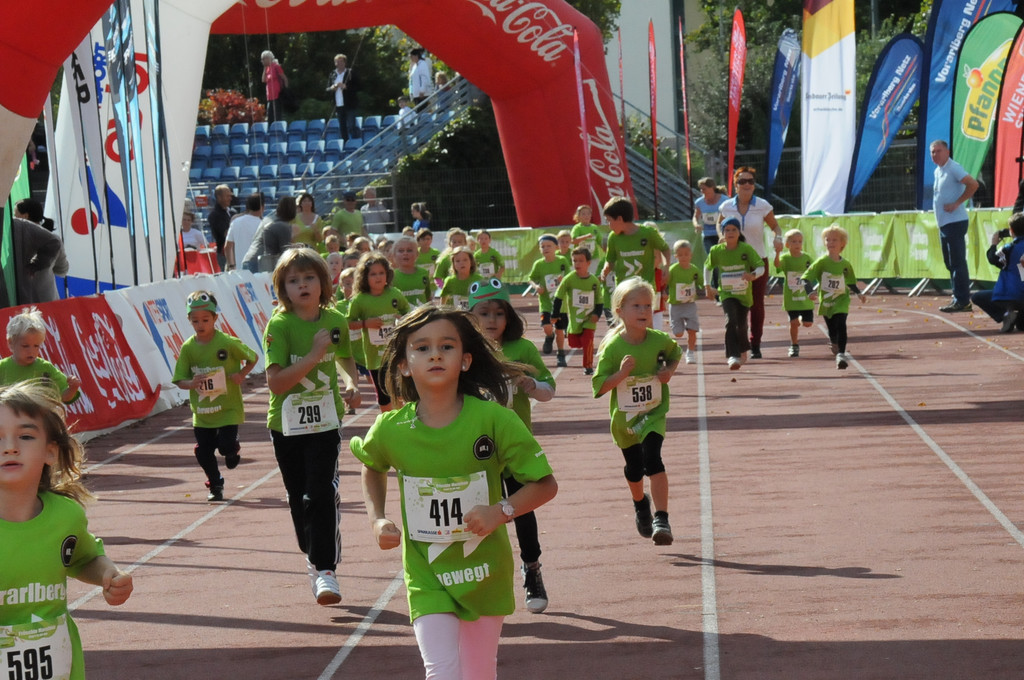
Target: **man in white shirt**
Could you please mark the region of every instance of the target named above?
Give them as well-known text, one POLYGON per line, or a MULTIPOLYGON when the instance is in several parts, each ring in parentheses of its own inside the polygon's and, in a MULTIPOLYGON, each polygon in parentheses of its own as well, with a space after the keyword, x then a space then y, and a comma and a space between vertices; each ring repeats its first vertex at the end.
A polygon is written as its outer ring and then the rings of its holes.
POLYGON ((352 70, 347 67, 347 56, 343 54, 337 54, 334 58, 335 70, 331 75, 328 91, 334 93, 334 101, 336 114, 340 124, 340 138, 346 141, 351 137, 360 137, 361 133, 356 123, 358 83, 352 70))
POLYGON ((262 220, 263 206, 262 194, 256 192, 246 199, 246 213, 237 216, 231 221, 225 241, 226 270, 230 271, 237 268, 236 253, 243 255, 247 252, 258 229, 262 220))
POLYGON ((363 191, 363 198, 365 203, 360 209, 363 215, 363 222, 368 234, 384 234, 392 227, 393 223, 392 211, 377 200, 375 187, 367 186, 363 191))
POLYGON ((943 312, 972 312, 970 297, 970 282, 965 241, 969 220, 966 205, 978 188, 980 184, 951 158, 948 144, 943 140, 934 140, 930 146, 931 159, 936 166, 934 170, 933 199, 944 263, 950 274, 953 297, 951 303, 939 309, 943 312))

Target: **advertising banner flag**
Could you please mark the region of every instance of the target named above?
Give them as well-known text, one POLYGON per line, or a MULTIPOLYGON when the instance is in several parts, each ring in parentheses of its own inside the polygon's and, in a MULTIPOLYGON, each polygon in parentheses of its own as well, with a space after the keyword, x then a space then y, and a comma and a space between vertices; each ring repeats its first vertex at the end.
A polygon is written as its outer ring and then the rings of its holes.
POLYGON ((732 181, 738 130, 738 123, 741 105, 746 56, 747 52, 745 26, 741 11, 737 8, 734 15, 730 48, 728 100, 728 170, 727 181, 730 195, 732 191, 732 181))
MULTIPOLYGON (((680 49, 680 69, 681 91, 681 103, 683 115, 683 128, 685 147, 687 170, 687 185, 692 187, 692 170, 690 148, 686 79, 686 74, 683 31, 682 24, 682 19, 680 18, 678 24, 678 33, 680 49)), ((691 212, 693 207, 692 192, 690 196, 691 212)))
POLYGON ((992 13, 1013 10, 1015 0, 934 0, 924 42, 924 74, 920 96, 917 156, 917 208, 923 210, 932 210, 933 173, 935 166, 930 157, 929 147, 932 142, 940 139, 948 142, 951 128, 953 88, 958 52, 969 29, 982 18, 992 13))
POLYGON ((649 21, 648 50, 649 67, 650 117, 652 152, 652 166, 654 201, 654 211, 656 216, 658 211, 658 148, 657 125, 657 71, 655 38, 653 21, 649 21))
POLYGON ((870 78, 859 125, 853 163, 851 169, 846 207, 848 212, 854 199, 862 190, 881 160, 911 109, 918 99, 923 61, 923 44, 917 37, 905 33, 896 36, 888 43, 879 55, 870 78))
POLYGON ((1013 14, 1000 12, 989 15, 975 24, 966 35, 960 50, 954 79, 953 113, 950 146, 954 159, 971 175, 977 177, 993 141, 996 111, 1003 80, 1006 62, 1014 39, 1022 24, 1022 20, 1013 14))
POLYGON ((23 155, 19 169, 8 197, 6 207, 3 211, 2 236, 0 240, 0 267, 3 277, 3 288, 6 294, 6 299, 0 301, 0 307, 17 305, 17 264, 14 254, 13 231, 11 224, 14 205, 19 201, 30 196, 27 158, 23 155))
POLYGON ((779 39, 774 65, 771 88, 770 126, 766 154, 766 170, 764 184, 767 192, 774 183, 784 146, 799 80, 800 66, 800 43, 798 34, 794 29, 786 28, 779 39))
POLYGON ((802 210, 805 214, 820 211, 831 214, 844 212, 850 170, 855 142, 856 113, 855 76, 854 0, 803 0, 802 72, 803 82, 802 109, 802 210))
POLYGON ((995 141, 996 149, 994 180, 994 206, 999 207, 1008 207, 1014 204, 1019 188, 1019 183, 1024 177, 1024 164, 1020 159, 1024 154, 1024 138, 1022 138, 1022 125, 1024 125, 1024 31, 1020 31, 1017 35, 1007 60, 997 112, 996 133, 995 141))

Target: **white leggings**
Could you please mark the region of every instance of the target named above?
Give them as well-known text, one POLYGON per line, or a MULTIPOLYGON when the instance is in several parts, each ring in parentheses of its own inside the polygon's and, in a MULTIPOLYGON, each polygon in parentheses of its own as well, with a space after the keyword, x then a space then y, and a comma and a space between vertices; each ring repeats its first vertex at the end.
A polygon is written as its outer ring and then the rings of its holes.
POLYGON ((497 651, 504 616, 484 616, 475 621, 464 621, 450 613, 422 615, 413 621, 413 627, 424 664, 427 680, 485 680, 496 677, 497 651))

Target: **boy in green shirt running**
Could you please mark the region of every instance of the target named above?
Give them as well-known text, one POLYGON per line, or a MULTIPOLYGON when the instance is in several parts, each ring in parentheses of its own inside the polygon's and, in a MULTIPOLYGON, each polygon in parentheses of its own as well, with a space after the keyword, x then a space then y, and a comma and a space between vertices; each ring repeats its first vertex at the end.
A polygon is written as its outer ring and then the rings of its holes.
POLYGON ((556 340, 558 349, 557 365, 561 367, 566 366, 564 347, 564 333, 568 325, 568 319, 563 317, 553 323, 552 316, 552 293, 556 292, 563 278, 571 269, 570 263, 564 258, 557 255, 558 241, 554 235, 546 234, 539 238, 539 245, 542 257, 534 262, 528 277, 538 291, 538 303, 541 316, 541 323, 545 336, 542 352, 547 355, 551 354, 556 340))
MULTIPOLYGON (((670 257, 669 248, 658 229, 634 223, 634 209, 632 203, 626 197, 614 197, 605 204, 603 213, 608 222, 611 232, 608 238, 606 261, 601 276, 603 280, 610 272, 614 271, 616 285, 631 277, 638 276, 656 288, 655 269, 662 269, 662 280, 667 280, 670 257)), ((662 314, 656 311, 652 321, 656 329, 662 328, 662 314)))
POLYGON ((256 364, 257 354, 238 339, 215 328, 218 312, 216 299, 209 291, 198 290, 189 295, 187 301, 189 321, 196 333, 183 344, 177 360, 172 380, 180 388, 189 392, 196 443, 194 455, 207 476, 208 501, 223 501, 224 480, 221 476, 215 454, 219 450, 228 469, 234 469, 240 462, 238 435, 238 427, 245 419, 240 385, 256 364))
POLYGON ((800 326, 809 327, 813 326, 813 301, 809 298, 805 283, 801 280, 801 275, 810 265, 812 261, 811 257, 802 251, 803 235, 798 229, 793 229, 784 234, 784 244, 788 252, 776 251, 774 263, 776 270, 784 279, 783 309, 788 313, 790 324, 791 346, 788 353, 788 357, 799 357, 798 335, 800 326))
POLYGON ((839 225, 833 225, 823 230, 822 236, 828 253, 815 260, 802 276, 803 280, 819 284, 819 290, 810 294, 810 299, 819 301, 819 314, 825 318, 828 330, 831 350, 836 357, 837 370, 847 369, 850 358, 846 352, 847 340, 847 329, 846 325, 850 301, 850 288, 856 293, 862 303, 866 302, 866 296, 859 290, 857 280, 851 264, 840 256, 848 241, 848 233, 839 225))
POLYGON ((604 288, 599 279, 589 272, 592 257, 590 251, 584 247, 577 247, 572 253, 573 272, 566 276, 559 285, 553 300, 552 317, 557 323, 563 316, 567 316, 569 347, 583 349, 583 366, 585 375, 594 375, 594 339, 597 323, 603 312, 603 298, 604 288))

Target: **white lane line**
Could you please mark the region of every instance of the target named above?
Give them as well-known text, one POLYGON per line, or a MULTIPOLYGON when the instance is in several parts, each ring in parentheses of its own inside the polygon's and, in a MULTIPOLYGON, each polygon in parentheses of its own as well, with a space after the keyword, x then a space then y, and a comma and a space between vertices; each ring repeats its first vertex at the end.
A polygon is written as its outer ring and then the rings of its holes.
POLYGON ((720 680, 719 634, 714 561, 715 557, 708 428, 707 417, 707 406, 703 352, 703 334, 698 334, 697 357, 697 402, 699 469, 701 545, 702 613, 704 676, 705 680, 720 680))
POLYGON ((320 675, 317 680, 331 680, 335 675, 349 655, 355 648, 370 629, 380 614, 387 606, 404 582, 404 568, 392 580, 370 610, 332 660, 320 675))
POLYGON ((1000 351, 1017 360, 1024 362, 1024 356, 1014 352, 988 339, 977 334, 973 331, 951 320, 948 314, 936 314, 917 310, 903 309, 905 310, 895 310, 900 313, 908 313, 933 318, 961 331, 967 335, 987 345, 992 348, 1000 351))
MULTIPOLYGON (((1022 548, 1024 548, 1024 535, 968 475, 925 431, 863 365, 851 356, 850 364, 858 370, 883 398, 900 416, 932 451, 951 471, 1022 548)), ((913 310, 899 310, 907 312, 936 318, 995 348, 1024 361, 1024 358, 981 337, 969 330, 942 317, 930 313, 913 310)), ((827 330, 819 324, 818 328, 827 336, 827 330)))

